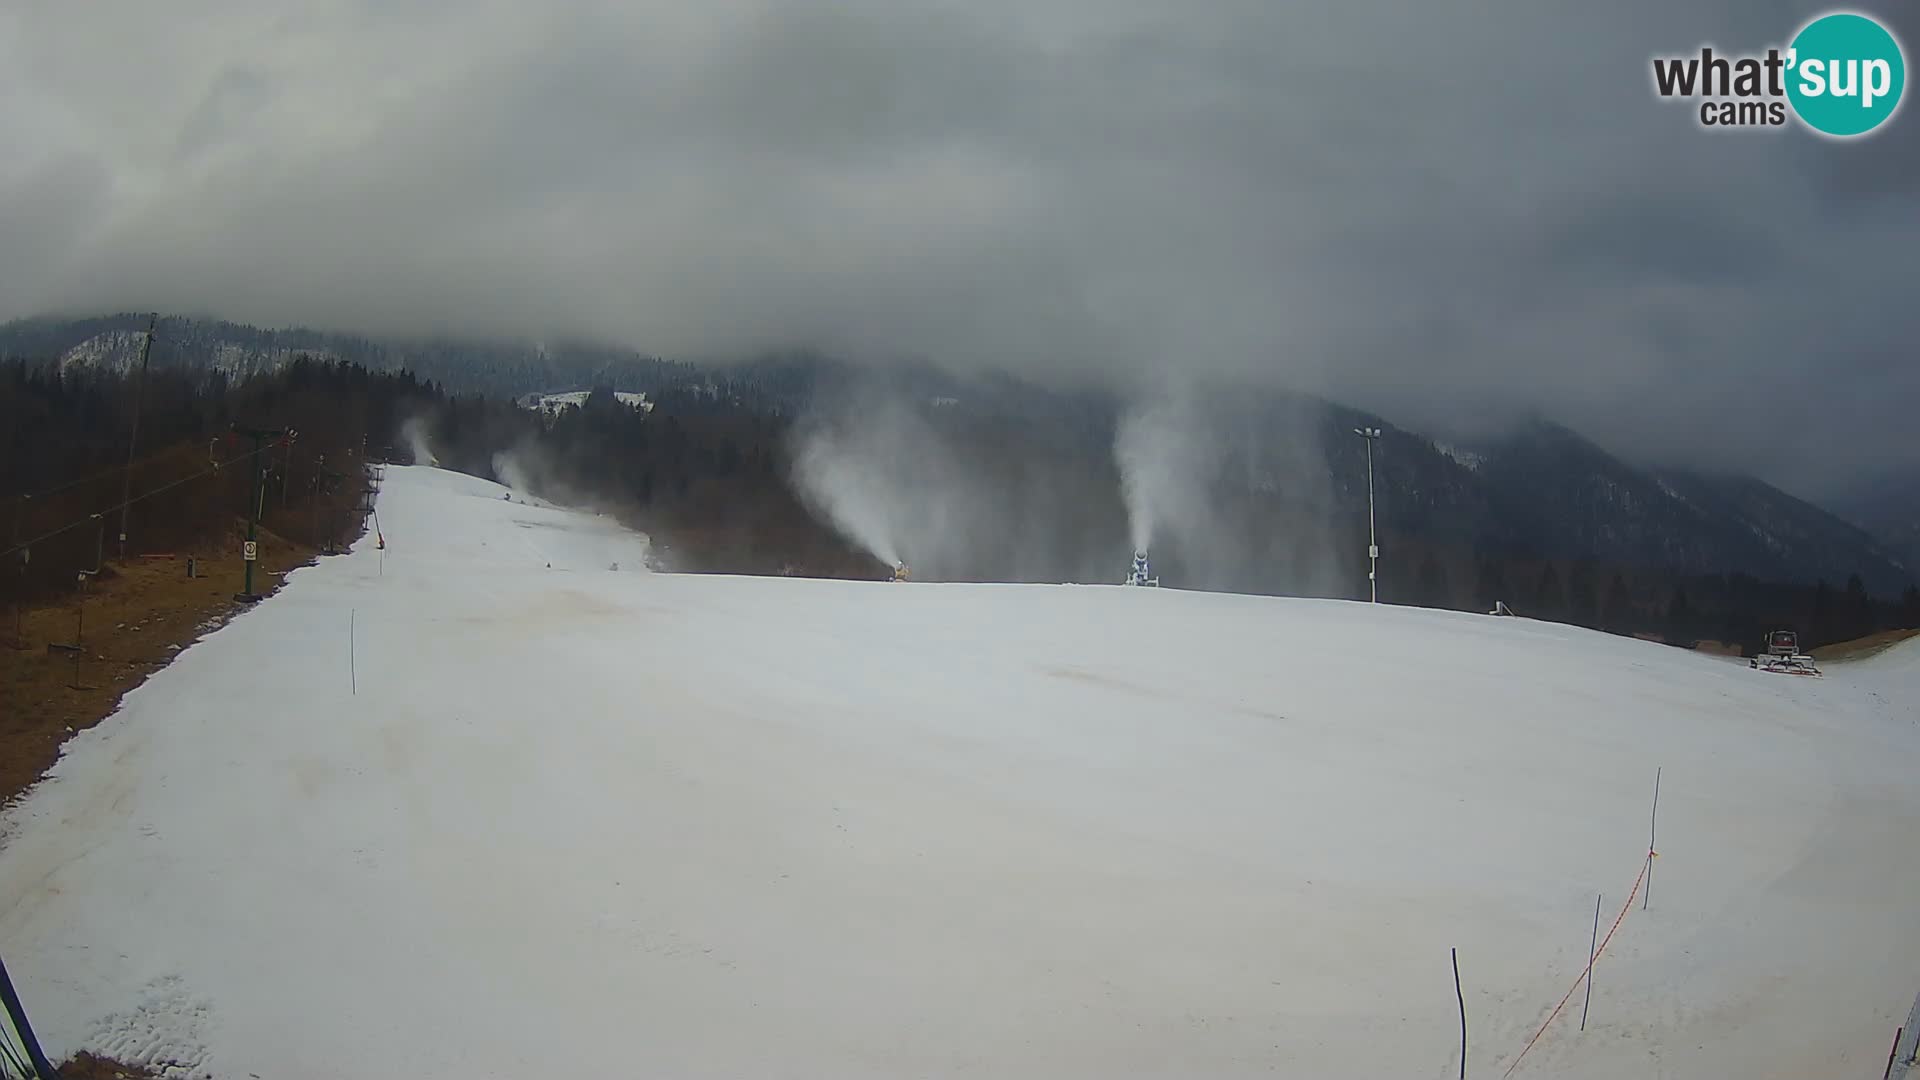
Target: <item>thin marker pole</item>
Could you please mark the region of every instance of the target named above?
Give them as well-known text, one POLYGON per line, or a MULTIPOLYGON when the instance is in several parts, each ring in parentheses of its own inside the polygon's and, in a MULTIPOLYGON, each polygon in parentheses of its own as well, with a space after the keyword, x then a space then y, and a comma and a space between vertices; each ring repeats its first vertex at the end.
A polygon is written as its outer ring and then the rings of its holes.
POLYGON ((1656 784, 1654 790, 1650 819, 1649 846, 1647 859, 1646 888, 1643 894, 1643 911, 1647 909, 1650 898, 1653 861, 1655 857, 1655 832, 1657 824, 1657 809, 1662 767, 1656 767, 1656 784))
POLYGON ((324 455, 320 455, 316 463, 311 485, 310 504, 310 509, 312 513, 312 523, 311 527, 312 541, 316 548, 324 551, 326 546, 321 542, 319 524, 319 492, 320 472, 324 465, 324 455))
POLYGON ((355 625, 357 618, 357 609, 350 609, 350 685, 352 695, 357 696, 357 671, 354 642, 355 632, 355 625))
POLYGON ((1597 947, 1597 929, 1601 909, 1602 895, 1597 893, 1592 935, 1590 942, 1589 962, 1586 973, 1586 989, 1580 1030, 1585 1031, 1591 999, 1593 982, 1593 969, 1597 947))
POLYGON ((1467 1053, 1467 1023, 1458 965, 1457 948, 1451 950, 1456 995, 1460 1011, 1462 1042, 1459 1075, 1460 1080, 1465 1080, 1467 1053))

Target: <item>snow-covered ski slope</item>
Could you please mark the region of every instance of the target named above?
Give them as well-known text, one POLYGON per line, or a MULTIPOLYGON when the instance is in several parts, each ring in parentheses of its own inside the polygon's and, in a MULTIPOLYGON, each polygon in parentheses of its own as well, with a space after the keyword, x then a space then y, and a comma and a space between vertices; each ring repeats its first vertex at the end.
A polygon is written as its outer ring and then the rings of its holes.
POLYGON ((1875 1076, 1920 984, 1920 744, 1916 645, 1819 680, 1783 678, 1645 643, 1528 621, 1337 603, 1117 588, 862 583, 647 574, 643 540, 592 516, 502 500, 499 487, 439 470, 391 468, 379 506, 386 541, 297 572, 285 590, 197 644, 71 745, 52 776, 13 811, 0 863, 0 947, 52 1052, 87 1046, 222 1077, 1387 1077, 1456 1076, 1459 1032, 1448 950, 1457 946, 1471 1031, 1468 1076, 1499 1077, 1572 984, 1585 960, 1597 892, 1607 930, 1642 868, 1655 767, 1664 767, 1650 908, 1633 903, 1599 964, 1585 1033, 1577 994, 1515 1076, 1829 1079, 1875 1076))

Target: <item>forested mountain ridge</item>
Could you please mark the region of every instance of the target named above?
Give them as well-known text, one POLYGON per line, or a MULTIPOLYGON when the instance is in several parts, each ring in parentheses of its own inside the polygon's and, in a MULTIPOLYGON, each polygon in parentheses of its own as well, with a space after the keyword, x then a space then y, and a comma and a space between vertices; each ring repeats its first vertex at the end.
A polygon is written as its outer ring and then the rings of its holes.
MULTIPOLYGON (((1242 389, 1226 393, 1193 392, 1217 445, 1196 485, 1248 535, 1224 553, 1169 545, 1172 568, 1192 555, 1191 577, 1212 586, 1297 592, 1351 577, 1351 533, 1365 514, 1365 460, 1353 426, 1381 426, 1374 483, 1384 546, 1393 560, 1382 579, 1404 589, 1416 568, 1453 577, 1445 593, 1459 593, 1477 563, 1596 564, 1644 569, 1675 578, 1731 574, 1806 586, 1858 579, 1871 594, 1897 599, 1919 576, 1903 548, 1752 478, 1631 465, 1563 426, 1537 419, 1474 447, 1438 441, 1379 417, 1302 395, 1242 389), (1292 544, 1285 573, 1270 566, 1282 553, 1265 539, 1307 521, 1332 538, 1333 561, 1292 544)), ((784 445, 793 420, 864 397, 909 403, 928 413, 944 454, 1011 489, 1042 475, 1067 488, 1117 484, 1111 460, 1115 426, 1135 403, 1108 392, 1040 387, 1006 375, 959 376, 916 365, 869 370, 800 352, 726 365, 663 360, 631 350, 569 344, 395 343, 304 329, 265 330, 221 321, 166 317, 159 319, 151 361, 156 370, 216 372, 231 378, 276 372, 300 356, 387 372, 406 371, 433 393, 513 399, 527 394, 601 387, 672 402, 662 422, 698 416, 760 417, 754 440, 763 456, 784 445)), ((124 373, 138 362, 148 317, 127 314, 80 320, 33 319, 0 325, 0 356, 68 372, 124 373)), ((1065 577, 1095 572, 1076 552, 1122 514, 1115 495, 1074 499, 1079 522, 1066 534, 1026 538, 1043 556, 1031 573, 1065 577)), ((989 576, 1006 563, 986 546, 977 565, 955 566, 964 576, 989 576)), ((568 468, 634 471, 628 464, 582 456, 568 468)), ((467 464, 487 468, 489 450, 467 464)), ((491 429, 508 422, 489 412, 491 429)))

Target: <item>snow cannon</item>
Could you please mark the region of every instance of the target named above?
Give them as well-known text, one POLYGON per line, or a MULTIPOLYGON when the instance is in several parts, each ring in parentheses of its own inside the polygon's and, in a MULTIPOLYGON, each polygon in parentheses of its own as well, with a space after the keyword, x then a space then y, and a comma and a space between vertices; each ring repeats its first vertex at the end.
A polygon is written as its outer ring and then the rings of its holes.
POLYGON ((910 580, 910 571, 907 565, 903 561, 895 564, 894 566, 891 580, 895 582, 905 582, 910 580))
POLYGON ((1125 583, 1133 586, 1156 587, 1160 584, 1158 578, 1152 575, 1148 556, 1145 551, 1135 551, 1128 578, 1125 583))

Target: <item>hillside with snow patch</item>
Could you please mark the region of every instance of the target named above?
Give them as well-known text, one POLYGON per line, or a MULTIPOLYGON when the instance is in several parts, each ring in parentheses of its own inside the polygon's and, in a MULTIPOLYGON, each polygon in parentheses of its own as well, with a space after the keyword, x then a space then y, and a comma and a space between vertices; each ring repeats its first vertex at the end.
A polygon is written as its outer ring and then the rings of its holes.
MULTIPOLYGON (((126 375, 137 367, 145 345, 146 333, 115 329, 93 336, 65 351, 58 357, 57 368, 64 374, 79 371, 92 371, 126 375)), ((201 366, 231 378, 237 378, 279 371, 301 355, 320 363, 339 359, 325 349, 257 348, 231 342, 221 342, 213 347, 201 366)), ((170 350, 158 350, 164 359, 170 350)))
MULTIPOLYGON (((583 407, 591 395, 591 391, 569 391, 558 393, 539 393, 525 395, 518 399, 520 407, 550 416, 556 415, 564 409, 583 407)), ((644 393, 615 391, 612 396, 619 404, 651 412, 652 404, 644 393)))
POLYGON ((1588 1028, 1559 1016, 1514 1075, 1792 1078, 1871 1075, 1920 985, 1920 867, 1903 852, 1920 819, 1912 773, 1920 651, 1914 644, 1814 681, 1555 624, 1358 604, 1104 587, 899 584, 649 574, 646 541, 600 518, 520 501, 495 484, 427 468, 394 468, 379 499, 383 537, 293 574, 287 588, 195 645, 70 746, 49 777, 6 815, 0 858, 0 944, 51 1051, 97 1048, 195 1075, 464 1077, 518 1074, 663 1076, 1455 1076, 1459 1035, 1448 949, 1459 948, 1475 1077, 1504 1073, 1584 967, 1596 892, 1611 920, 1643 872, 1654 769, 1664 769, 1650 904, 1632 903, 1597 969, 1588 1028))

